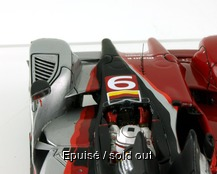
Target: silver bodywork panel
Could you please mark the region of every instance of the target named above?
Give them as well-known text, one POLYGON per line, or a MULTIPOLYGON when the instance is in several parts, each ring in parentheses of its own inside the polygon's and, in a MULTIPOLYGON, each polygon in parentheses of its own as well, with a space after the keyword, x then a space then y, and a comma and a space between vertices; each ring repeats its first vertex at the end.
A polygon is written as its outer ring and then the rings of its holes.
POLYGON ((99 60, 101 57, 101 52, 97 51, 93 52, 74 52, 74 56, 75 54, 81 61, 84 60, 92 60, 90 61, 95 60, 99 60))
POLYGON ((86 91, 87 86, 90 78, 90 73, 95 66, 95 64, 86 64, 88 65, 82 64, 81 67, 81 71, 76 81, 75 88, 72 89, 65 97, 65 98, 69 98, 79 94, 85 93, 86 91))
POLYGON ((66 163, 62 158, 62 156, 61 158, 63 148, 58 148, 60 149, 54 149, 50 150, 48 154, 44 163, 40 172, 40 174, 59 174, 64 172, 65 167, 66 163))
MULTIPOLYGON (((66 149, 70 150, 70 139, 74 132, 76 122, 77 122, 80 116, 81 109, 77 109, 67 113, 55 119, 45 126, 43 130, 48 142, 51 145, 41 145, 41 150, 48 150, 49 151, 43 164, 40 174, 56 174, 63 173, 66 165, 66 161, 63 158, 63 150, 66 149), (45 149, 45 147, 49 148, 45 149)), ((42 142, 38 142, 36 146, 37 148, 41 143, 42 142)))
POLYGON ((76 122, 77 122, 80 116, 81 109, 77 109, 79 110, 73 110, 73 112, 70 112, 63 115, 55 119, 44 128, 44 133, 46 137, 48 142, 54 146, 70 146, 70 139, 74 132, 76 122))

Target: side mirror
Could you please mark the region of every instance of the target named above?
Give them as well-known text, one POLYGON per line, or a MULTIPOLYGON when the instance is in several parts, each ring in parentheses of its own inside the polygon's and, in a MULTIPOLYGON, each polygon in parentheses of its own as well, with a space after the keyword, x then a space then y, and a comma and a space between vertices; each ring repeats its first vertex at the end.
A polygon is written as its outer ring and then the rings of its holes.
POLYGON ((43 80, 38 80, 34 82, 31 87, 31 97, 33 101, 37 100, 49 94, 50 94, 51 90, 50 86, 48 82, 43 80))

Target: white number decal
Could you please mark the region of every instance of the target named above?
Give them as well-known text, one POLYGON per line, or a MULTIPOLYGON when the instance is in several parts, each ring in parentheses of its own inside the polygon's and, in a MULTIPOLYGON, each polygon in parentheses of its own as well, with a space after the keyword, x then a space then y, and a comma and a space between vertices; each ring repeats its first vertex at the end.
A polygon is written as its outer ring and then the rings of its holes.
POLYGON ((115 76, 117 77, 112 77, 112 78, 108 80, 108 86, 110 89, 117 90, 126 90, 133 89, 136 85, 133 81, 127 80, 124 79, 132 79, 132 76, 115 76), (116 85, 121 85, 119 86, 116 85))

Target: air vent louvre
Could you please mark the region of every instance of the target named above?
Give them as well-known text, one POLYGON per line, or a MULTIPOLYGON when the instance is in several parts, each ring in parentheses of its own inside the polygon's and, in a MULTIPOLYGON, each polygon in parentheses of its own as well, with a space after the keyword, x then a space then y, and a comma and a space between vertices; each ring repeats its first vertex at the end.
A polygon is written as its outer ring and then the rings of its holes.
POLYGON ((57 71, 58 65, 58 55, 52 54, 34 54, 32 57, 32 76, 33 82, 37 80, 44 80, 50 83, 54 77, 57 71))

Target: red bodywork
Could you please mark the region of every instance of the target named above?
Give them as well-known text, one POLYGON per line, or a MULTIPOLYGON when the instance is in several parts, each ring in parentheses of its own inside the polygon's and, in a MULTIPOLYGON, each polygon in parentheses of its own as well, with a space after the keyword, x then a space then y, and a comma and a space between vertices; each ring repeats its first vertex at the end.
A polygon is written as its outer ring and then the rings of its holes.
POLYGON ((121 53, 122 58, 139 73, 150 82, 155 89, 156 89, 167 98, 169 102, 175 101, 179 101, 184 105, 193 105, 203 114, 199 121, 202 128, 204 132, 210 132, 213 134, 215 141, 215 151, 212 159, 211 168, 212 172, 215 173, 217 172, 217 165, 216 161, 217 155, 217 50, 217 36, 210 36, 202 40, 199 46, 199 50, 167 50, 156 40, 152 38, 148 40, 149 52, 142 54, 131 54, 121 53), (204 93, 205 97, 213 102, 211 103, 197 102, 193 96, 194 91, 204 93))

